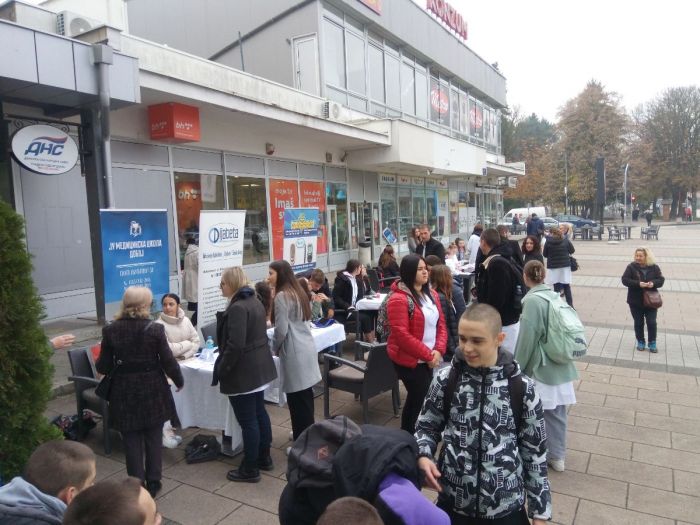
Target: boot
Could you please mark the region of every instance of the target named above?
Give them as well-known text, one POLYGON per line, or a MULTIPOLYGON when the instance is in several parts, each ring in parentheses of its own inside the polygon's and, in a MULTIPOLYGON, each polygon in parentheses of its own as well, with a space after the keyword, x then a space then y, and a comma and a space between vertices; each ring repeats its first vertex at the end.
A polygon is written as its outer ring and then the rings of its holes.
POLYGON ((153 499, 155 499, 157 494, 162 488, 162 484, 160 480, 147 480, 145 483, 145 487, 153 499))
POLYGON ((245 462, 242 462, 238 469, 231 470, 227 474, 227 480, 235 482, 242 482, 255 483, 259 482, 261 478, 260 473, 258 467, 250 468, 246 466, 245 462))
POLYGON ((257 463, 259 470, 268 471, 273 471, 274 467, 273 461, 270 454, 270 448, 261 451, 259 455, 258 461, 257 463))

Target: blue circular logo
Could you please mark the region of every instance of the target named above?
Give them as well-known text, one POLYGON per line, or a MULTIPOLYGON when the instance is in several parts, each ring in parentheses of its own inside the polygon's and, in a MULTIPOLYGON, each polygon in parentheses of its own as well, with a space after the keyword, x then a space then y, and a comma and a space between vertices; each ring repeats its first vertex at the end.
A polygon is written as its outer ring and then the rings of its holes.
POLYGON ((212 244, 216 244, 220 239, 220 232, 218 228, 211 228, 209 231, 209 239, 212 244))

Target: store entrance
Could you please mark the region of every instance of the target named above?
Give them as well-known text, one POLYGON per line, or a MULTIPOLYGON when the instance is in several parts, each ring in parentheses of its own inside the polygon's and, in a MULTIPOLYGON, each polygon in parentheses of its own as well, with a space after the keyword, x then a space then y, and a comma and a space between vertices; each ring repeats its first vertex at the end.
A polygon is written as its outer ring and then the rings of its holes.
POLYGON ((363 202, 350 202, 351 220, 351 224, 352 248, 356 250, 359 246, 358 242, 370 242, 372 251, 371 259, 375 261, 381 251, 381 237, 379 215, 379 202, 363 202))

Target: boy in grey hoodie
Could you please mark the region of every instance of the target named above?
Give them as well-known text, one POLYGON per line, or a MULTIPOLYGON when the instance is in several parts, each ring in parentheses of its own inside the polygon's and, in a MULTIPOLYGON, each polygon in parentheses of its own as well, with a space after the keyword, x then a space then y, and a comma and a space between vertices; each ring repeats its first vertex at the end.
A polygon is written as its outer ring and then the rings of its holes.
POLYGON ((37 447, 28 460, 23 477, 14 477, 7 485, 0 487, 0 525, 60 525, 67 506, 78 493, 94 483, 96 472, 95 456, 91 449, 81 443, 55 440, 47 442, 37 447))

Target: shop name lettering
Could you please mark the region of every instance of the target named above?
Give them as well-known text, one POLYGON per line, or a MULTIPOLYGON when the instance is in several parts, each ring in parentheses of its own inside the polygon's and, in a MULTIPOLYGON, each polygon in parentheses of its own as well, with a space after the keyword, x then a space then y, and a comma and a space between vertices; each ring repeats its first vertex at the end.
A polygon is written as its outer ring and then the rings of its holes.
POLYGON ((311 219, 307 219, 303 216, 301 216, 296 220, 291 221, 290 226, 292 230, 301 230, 310 229, 314 228, 314 221, 311 219))
POLYGON ((49 155, 57 156, 62 154, 66 140, 65 138, 38 137, 28 145, 23 155, 31 155, 38 156, 45 153, 49 155))
POLYGON ((444 0, 427 0, 427 10, 433 12, 438 18, 444 22, 461 37, 466 40, 467 38, 467 23, 459 13, 449 3, 444 0))
POLYGON ((120 250, 128 250, 130 259, 141 257, 145 254, 144 250, 147 248, 158 248, 162 247, 162 239, 153 239, 149 240, 127 241, 109 242, 109 251, 120 250))

